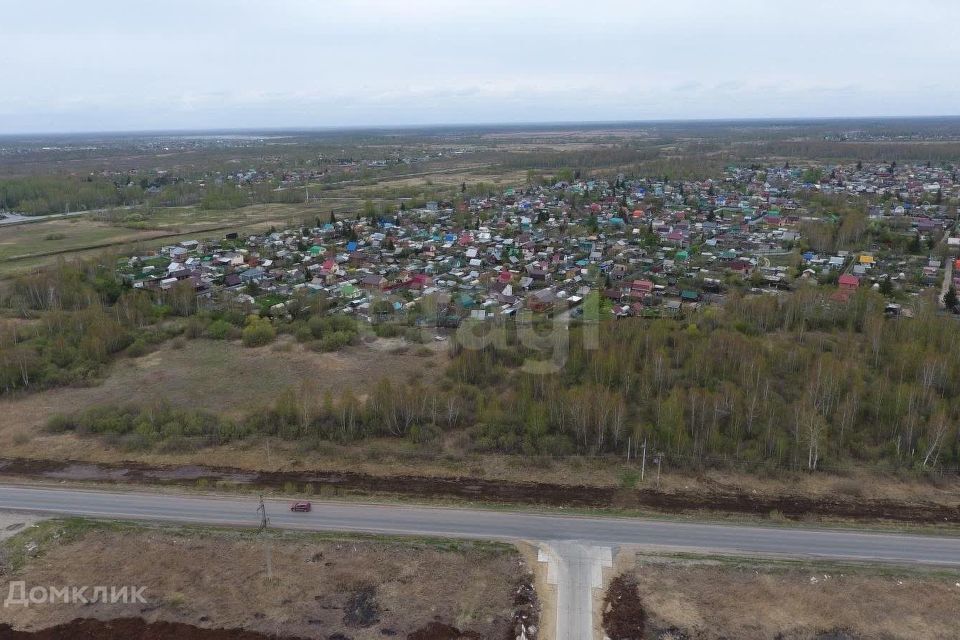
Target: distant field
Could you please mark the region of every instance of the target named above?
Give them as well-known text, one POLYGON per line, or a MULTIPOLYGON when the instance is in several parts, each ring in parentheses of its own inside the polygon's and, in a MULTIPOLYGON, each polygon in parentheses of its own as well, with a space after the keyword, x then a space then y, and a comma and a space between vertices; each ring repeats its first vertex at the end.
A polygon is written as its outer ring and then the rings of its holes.
POLYGON ((526 172, 515 170, 501 170, 485 165, 474 166, 447 171, 423 174, 414 176, 379 180, 375 187, 349 187, 344 191, 351 192, 373 192, 377 189, 388 189, 392 187, 409 187, 413 186, 458 188, 464 183, 470 185, 479 182, 484 182, 520 186, 526 183, 526 172))
POLYGON ((137 247, 152 248, 190 238, 201 237, 220 237, 228 230, 256 231, 275 226, 279 228, 299 224, 304 220, 321 216, 323 220, 329 218, 329 208, 313 205, 266 204, 222 211, 207 211, 195 208, 173 208, 160 210, 147 218, 144 224, 148 229, 131 228, 120 223, 107 223, 87 216, 0 227, 0 277, 9 276, 52 263, 60 257, 91 257, 108 251, 133 252, 137 247))
POLYGON ((81 250, 97 245, 108 243, 135 242, 153 237, 163 232, 127 229, 89 220, 81 217, 65 220, 61 219, 27 224, 0 227, 0 262, 12 260, 41 253, 81 250))
POLYGON ((384 176, 365 186, 348 179, 332 189, 322 189, 320 185, 310 186, 310 204, 261 204, 226 210, 206 210, 195 207, 175 207, 155 209, 136 222, 122 220, 125 213, 135 217, 141 210, 122 211, 115 221, 103 221, 95 214, 9 226, 0 226, 0 278, 8 277, 52 263, 60 257, 91 257, 107 251, 130 252, 137 247, 152 248, 168 243, 209 234, 216 237, 226 230, 258 231, 271 227, 283 228, 318 219, 326 223, 331 212, 338 216, 352 216, 361 209, 366 200, 385 204, 388 209, 399 206, 400 200, 414 198, 425 202, 459 193, 462 184, 488 183, 505 186, 523 184, 527 178, 524 171, 503 171, 486 164, 459 163, 463 166, 444 166, 421 172, 412 171, 397 177, 384 176))
POLYGON ((362 209, 364 201, 385 202, 391 208, 399 205, 400 199, 415 197, 425 201, 458 192, 462 183, 523 184, 525 172, 515 171, 503 173, 484 165, 470 165, 462 168, 445 169, 397 178, 384 177, 374 184, 364 186, 347 183, 334 189, 311 188, 309 204, 261 204, 226 210, 204 210, 197 207, 175 207, 156 209, 134 224, 120 219, 110 222, 101 221, 93 214, 64 220, 58 219, 0 228, 0 279, 53 263, 59 257, 91 257, 108 250, 123 252, 131 251, 138 245, 147 248, 209 234, 217 237, 227 230, 259 231, 271 227, 283 228, 318 219, 326 223, 332 211, 337 216, 351 216, 362 209))

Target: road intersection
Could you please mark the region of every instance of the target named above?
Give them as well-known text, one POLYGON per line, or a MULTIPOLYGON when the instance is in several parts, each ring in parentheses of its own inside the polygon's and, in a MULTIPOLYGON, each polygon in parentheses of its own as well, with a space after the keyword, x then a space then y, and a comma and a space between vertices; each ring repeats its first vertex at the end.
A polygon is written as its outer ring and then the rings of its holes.
MULTIPOLYGON (((268 500, 266 506, 272 527, 299 530, 360 532, 377 534, 452 537, 530 542, 538 546, 541 561, 548 563, 547 581, 557 586, 558 640, 585 638, 592 627, 592 598, 602 584, 603 570, 611 565, 611 550, 628 545, 669 552, 688 552, 916 564, 960 568, 960 538, 937 535, 913 535, 890 532, 863 532, 850 529, 826 529, 754 526, 669 520, 590 516, 568 514, 338 502, 315 502, 311 513, 290 513, 288 501, 268 500)), ((259 524, 258 501, 249 497, 178 494, 0 485, 0 509, 40 514, 230 526, 255 527, 259 524)))

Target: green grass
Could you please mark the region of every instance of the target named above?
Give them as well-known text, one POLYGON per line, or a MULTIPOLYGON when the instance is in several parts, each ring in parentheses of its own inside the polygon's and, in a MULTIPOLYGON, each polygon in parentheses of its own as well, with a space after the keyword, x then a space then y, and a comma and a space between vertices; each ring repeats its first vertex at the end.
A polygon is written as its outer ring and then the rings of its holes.
POLYGON ((812 559, 771 558, 760 556, 755 557, 723 554, 710 554, 686 552, 664 553, 638 551, 634 553, 638 560, 646 560, 653 564, 659 561, 708 564, 740 571, 761 570, 772 573, 805 572, 816 574, 828 573, 879 577, 902 578, 906 576, 930 577, 954 580, 960 577, 960 569, 954 569, 913 564, 898 564, 812 559))

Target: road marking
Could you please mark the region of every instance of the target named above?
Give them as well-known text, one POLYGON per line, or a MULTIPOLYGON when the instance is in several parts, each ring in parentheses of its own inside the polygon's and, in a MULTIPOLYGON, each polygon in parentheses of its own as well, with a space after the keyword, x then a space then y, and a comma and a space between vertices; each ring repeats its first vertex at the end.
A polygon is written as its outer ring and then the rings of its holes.
MULTIPOLYGON (((356 504, 344 502, 316 502, 316 514, 288 515, 283 501, 270 501, 271 527, 303 530, 356 531, 394 535, 418 535, 496 540, 565 541, 571 544, 610 546, 635 543, 651 549, 737 556, 794 557, 871 562, 875 561, 947 566, 960 566, 960 539, 954 537, 852 532, 841 530, 702 524, 616 517, 604 518, 474 509, 356 504)), ((224 496, 189 497, 154 493, 83 491, 61 488, 8 487, 0 483, 0 508, 23 512, 128 519, 201 523, 217 526, 253 526, 257 522, 250 499, 224 496)))

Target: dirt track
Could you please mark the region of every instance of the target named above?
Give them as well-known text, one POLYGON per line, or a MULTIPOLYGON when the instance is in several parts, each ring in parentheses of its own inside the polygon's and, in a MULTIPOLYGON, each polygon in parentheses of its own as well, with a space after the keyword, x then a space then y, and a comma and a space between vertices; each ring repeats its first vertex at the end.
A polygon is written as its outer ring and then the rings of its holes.
POLYGON ((629 490, 616 487, 595 487, 541 483, 512 482, 471 478, 450 478, 415 476, 382 476, 345 472, 259 472, 234 468, 191 466, 187 467, 155 466, 133 463, 111 465, 72 461, 0 459, 0 476, 116 483, 222 487, 239 486, 272 489, 296 488, 299 493, 309 489, 320 495, 388 495, 421 498, 456 498, 479 502, 527 504, 589 508, 647 509, 660 512, 675 513, 708 511, 766 516, 776 513, 790 519, 809 517, 905 522, 924 524, 960 523, 960 507, 918 501, 914 502, 843 497, 817 498, 796 495, 766 496, 731 490, 658 492, 653 490, 629 490))

